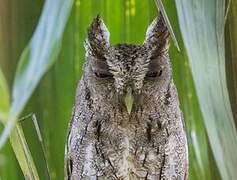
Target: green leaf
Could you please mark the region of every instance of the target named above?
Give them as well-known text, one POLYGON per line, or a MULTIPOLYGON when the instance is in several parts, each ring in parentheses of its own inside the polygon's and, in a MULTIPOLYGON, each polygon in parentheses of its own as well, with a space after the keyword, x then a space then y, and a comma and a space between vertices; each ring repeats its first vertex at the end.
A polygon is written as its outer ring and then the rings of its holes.
MULTIPOLYGON (((43 79, 40 84, 30 102, 27 106, 26 113, 36 112, 46 145, 46 154, 49 161, 51 178, 56 180, 63 178, 63 171, 64 147, 67 125, 70 118, 77 83, 82 73, 82 67, 84 60, 85 51, 83 47, 83 43, 86 38, 86 31, 92 20, 97 14, 101 15, 110 31, 112 43, 143 43, 145 32, 148 25, 157 15, 157 10, 155 6, 154 0, 117 0, 113 1, 109 0, 75 0, 73 11, 64 36, 59 59, 43 79)), ((173 1, 167 0, 162 0, 175 34, 180 46, 181 51, 179 54, 175 48, 171 43, 170 56, 172 64, 175 82, 177 87, 183 113, 186 124, 189 140, 189 172, 191 180, 202 179, 208 180, 217 178, 210 177, 210 172, 215 164, 209 161, 207 140, 198 103, 196 96, 188 61, 179 32, 179 28, 175 11, 175 5, 173 1)), ((4 1, 12 6, 0 6, 0 19, 3 18, 4 26, 7 30, 0 32, 1 55, 9 50, 7 58, 1 58, 5 64, 5 71, 11 73, 15 66, 15 58, 19 55, 18 53, 31 35, 32 30, 35 26, 35 20, 34 20, 41 8, 42 0, 37 0, 33 2, 26 0, 19 1, 4 1), (8 15, 5 15, 4 8, 7 8, 8 15), (12 56, 11 52, 17 52, 15 56, 12 56), (8 46, 6 42, 10 42, 8 46)), ((47 179, 47 176, 41 150, 31 122, 25 121, 22 126, 33 157, 37 165, 39 175, 41 179, 47 179)), ((5 160, 7 162, 0 167, 0 177, 3 179, 10 179, 12 174, 14 179, 22 179, 20 170, 16 164, 15 158, 5 160)), ((5 156, 9 156, 13 151, 8 151, 5 156)), ((212 172, 218 175, 218 171, 212 172)), ((0 156, 0 165, 2 159, 0 156)))
POLYGON ((73 0, 60 0, 56 1, 52 0, 47 0, 44 7, 43 12, 36 30, 29 44, 25 49, 21 56, 15 77, 13 88, 13 100, 10 111, 10 116, 6 124, 3 132, 0 138, 0 147, 3 145, 10 133, 10 141, 25 178, 26 179, 39 179, 38 173, 23 133, 21 126, 16 122, 20 114, 23 110, 26 104, 41 78, 44 74, 55 61, 60 49, 60 45, 64 29, 72 6, 73 0))
POLYGON ((237 167, 237 156, 233 155, 237 153, 237 135, 230 104, 227 89, 225 66, 225 47, 224 40, 225 8, 225 0, 208 0, 210 1, 202 0, 176 0, 176 4, 182 35, 189 59, 196 88, 198 97, 211 147, 221 175, 222 179, 235 179, 237 176, 236 165, 237 167))
POLYGON ((0 121, 5 122, 7 118, 9 110, 9 102, 10 100, 8 87, 6 81, 2 72, 0 68, 0 121))
POLYGON ((237 86, 236 88, 237 80, 237 71, 236 67, 237 47, 237 20, 237 1, 233 1, 229 0, 228 2, 227 9, 228 16, 226 26, 227 24, 226 31, 226 67, 228 70, 227 72, 228 88, 230 94, 230 98, 232 105, 232 109, 234 116, 236 124, 237 124, 237 97, 236 99, 237 93, 237 86))
POLYGON ((47 0, 44 7, 43 12, 36 30, 29 44, 25 49, 20 59, 17 69, 13 86, 13 94, 12 92, 13 101, 11 107, 10 113, 12 117, 10 119, 7 123, 2 135, 0 139, 0 147, 1 147, 9 135, 12 128, 15 124, 17 118, 24 108, 31 95, 39 82, 41 78, 44 74, 55 61, 60 49, 61 41, 64 29, 74 0, 47 0))
POLYGON ((193 83, 193 79, 191 73, 187 55, 184 46, 179 28, 175 4, 171 1, 163 1, 164 5, 172 26, 180 47, 180 52, 174 47, 175 41, 171 42, 171 47, 169 52, 173 70, 174 76, 174 80, 177 88, 182 110, 183 111, 189 145, 189 179, 211 179, 210 175, 214 165, 210 166, 209 160, 208 141, 205 130, 202 116, 198 102, 195 89, 193 83))
POLYGON ((25 178, 26 179, 39 180, 39 176, 38 174, 33 160, 28 146, 22 129, 20 125, 18 123, 13 129, 10 136, 10 141, 12 145, 14 152, 19 163, 25 178))
POLYGON ((165 9, 164 8, 164 4, 163 6, 162 0, 155 0, 155 3, 157 7, 158 11, 160 11, 160 15, 161 13, 164 18, 165 22, 170 34, 175 46, 176 46, 178 51, 180 51, 180 46, 179 48, 178 42, 173 31, 173 29, 171 25, 165 9))
POLYGON ((43 75, 55 61, 61 46, 61 41, 64 29, 72 6, 73 0, 56 0, 58 1, 51 0, 47 0, 44 7, 42 16, 39 21, 39 24, 35 32, 29 45, 25 50, 20 60, 17 70, 14 82, 13 89, 13 95, 12 112, 18 115, 20 111, 21 112, 30 96, 43 75))

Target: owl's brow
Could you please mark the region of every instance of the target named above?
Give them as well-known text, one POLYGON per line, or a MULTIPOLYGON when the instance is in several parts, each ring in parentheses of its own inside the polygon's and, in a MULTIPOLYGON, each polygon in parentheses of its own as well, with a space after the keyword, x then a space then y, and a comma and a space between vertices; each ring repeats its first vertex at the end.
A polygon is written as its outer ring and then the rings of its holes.
POLYGON ((156 58, 152 59, 150 59, 148 67, 148 71, 152 71, 153 72, 157 71, 157 69, 158 69, 160 65, 159 60, 160 62, 159 57, 156 58))
POLYGON ((98 71, 109 72, 109 67, 106 61, 102 60, 94 59, 93 62, 93 66, 97 72, 98 71))

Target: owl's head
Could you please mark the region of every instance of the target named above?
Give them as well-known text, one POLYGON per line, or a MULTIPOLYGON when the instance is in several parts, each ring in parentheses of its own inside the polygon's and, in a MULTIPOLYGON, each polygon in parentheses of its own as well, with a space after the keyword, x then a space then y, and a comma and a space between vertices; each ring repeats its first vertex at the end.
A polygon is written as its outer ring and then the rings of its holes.
POLYGON ((92 23, 88 31, 88 39, 85 44, 86 50, 86 56, 87 62, 86 64, 89 77, 89 81, 93 81, 96 86, 96 90, 98 93, 111 94, 121 100, 121 103, 126 105, 129 113, 131 112, 132 103, 141 102, 137 99, 142 99, 151 98, 159 93, 166 90, 171 78, 171 71, 169 63, 168 52, 169 42, 168 44, 169 33, 162 16, 159 18, 155 18, 153 22, 148 26, 145 38, 144 43, 140 45, 122 44, 111 45, 109 41, 109 32, 102 20, 97 16, 92 23))

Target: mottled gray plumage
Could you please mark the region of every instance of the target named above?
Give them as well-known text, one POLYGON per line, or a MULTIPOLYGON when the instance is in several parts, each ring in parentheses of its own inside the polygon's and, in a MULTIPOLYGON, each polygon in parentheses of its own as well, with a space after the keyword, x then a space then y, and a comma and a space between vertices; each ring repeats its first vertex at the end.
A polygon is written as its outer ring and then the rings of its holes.
POLYGON ((73 112, 72 119, 70 123, 66 146, 65 163, 65 179, 78 180, 112 180, 116 179, 123 180, 140 180, 144 179, 151 180, 165 179, 169 180, 173 179, 182 180, 187 179, 188 165, 188 159, 187 142, 176 90, 175 86, 172 79, 172 73, 169 60, 168 51, 168 42, 169 34, 162 17, 160 19, 156 18, 148 28, 145 40, 142 45, 132 45, 124 44, 110 45, 109 40, 109 32, 101 19, 98 16, 93 22, 88 31, 88 39, 85 45, 87 51, 84 72, 77 89, 76 103, 73 112), (127 108, 126 97, 133 97, 133 104, 130 114, 127 108))

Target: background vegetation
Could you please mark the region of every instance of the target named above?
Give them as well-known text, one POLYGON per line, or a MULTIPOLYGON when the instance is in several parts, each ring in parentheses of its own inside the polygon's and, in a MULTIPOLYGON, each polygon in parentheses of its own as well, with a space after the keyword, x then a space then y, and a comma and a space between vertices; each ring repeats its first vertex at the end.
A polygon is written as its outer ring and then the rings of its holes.
MULTIPOLYGON (((5 87, 3 77, 7 79, 8 89, 13 92, 11 97, 23 97, 25 92, 29 97, 34 87, 30 89, 20 89, 31 81, 23 78, 20 82, 24 85, 17 86, 19 78, 14 78, 16 70, 18 75, 27 72, 27 68, 17 68, 17 64, 31 64, 35 69, 31 72, 30 77, 38 77, 36 73, 44 67, 46 62, 55 63, 42 79, 31 97, 24 110, 21 114, 17 113, 15 120, 31 113, 35 113, 44 140, 46 157, 49 165, 50 176, 54 179, 63 179, 64 144, 66 137, 67 125, 70 118, 77 83, 82 73, 82 67, 84 60, 84 52, 83 43, 86 38, 86 31, 92 20, 97 14, 101 15, 110 31, 112 43, 143 43, 145 32, 148 25, 158 13, 153 0, 77 0, 73 1, 67 0, 37 0, 0 0, 0 116, 1 120, 1 107, 13 109, 14 101, 2 105, 1 102, 7 102, 8 91, 5 87), (71 7, 70 2, 74 2, 71 11, 64 33, 60 35, 64 28, 64 22, 71 7), (23 49, 28 56, 21 56, 23 49), (59 44, 63 44, 59 53, 59 44), (19 93, 14 96, 14 91, 19 93), (1 75, 1 69, 5 75, 1 75), (56 55, 60 55, 55 59, 56 55)), ((177 86, 188 133, 190 157, 190 179, 194 180, 224 179, 232 179, 236 176, 237 158, 235 154, 237 144, 236 131, 233 117, 236 117, 236 56, 236 7, 236 1, 229 6, 227 1, 221 0, 179 0, 175 1, 167 0, 163 2, 180 47, 181 51, 177 51, 172 42, 170 52, 175 82, 177 86), (231 102, 229 102, 226 79, 227 74, 228 86, 231 102), (226 23, 227 9, 229 9, 228 21, 226 23), (223 33, 226 24, 226 34, 223 33), (225 61, 225 51, 227 56, 225 61)), ((0 179, 4 180, 21 179, 25 176, 43 179, 48 178, 44 154, 38 139, 32 120, 29 118, 17 124, 11 136, 11 146, 8 141, 0 151, 0 179), (20 135, 22 135, 21 126, 30 151, 18 144, 20 135), (32 165, 31 154, 38 173, 31 169, 32 165), (23 153, 28 152, 29 157, 23 153), (19 168, 19 162, 23 171, 19 168), (15 132, 16 136, 12 138, 15 132)), ((3 123, 9 122, 9 118, 6 118, 3 123)), ((7 113, 6 117, 12 117, 7 113)))

